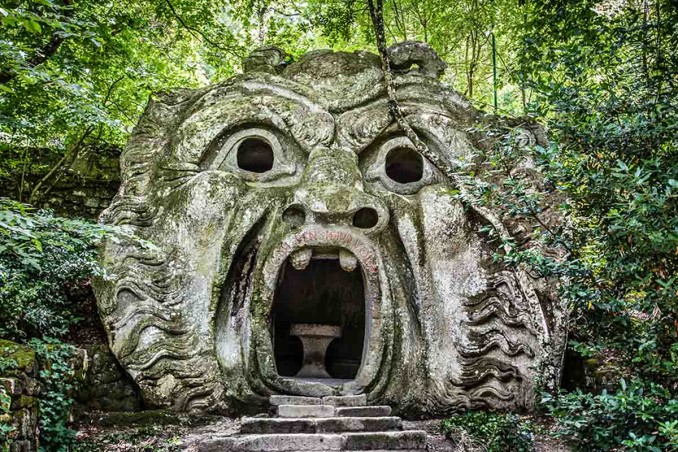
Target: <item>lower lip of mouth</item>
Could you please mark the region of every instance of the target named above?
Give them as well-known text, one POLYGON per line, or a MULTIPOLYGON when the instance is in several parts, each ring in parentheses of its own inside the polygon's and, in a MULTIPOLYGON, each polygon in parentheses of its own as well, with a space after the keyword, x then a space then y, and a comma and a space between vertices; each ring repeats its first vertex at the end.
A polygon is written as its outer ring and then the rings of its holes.
MULTIPOLYGON (((324 367, 329 378, 349 380, 355 378, 362 361, 365 337, 366 302, 365 283, 361 265, 351 252, 345 249, 316 247, 298 251, 290 255, 280 268, 276 285, 271 315, 272 337, 277 371, 280 376, 295 377, 304 363, 304 350, 300 339, 293 334, 293 325, 333 326, 332 331, 338 331, 340 336, 330 342, 324 357, 324 367)), ((321 355, 316 360, 323 360, 321 355)))

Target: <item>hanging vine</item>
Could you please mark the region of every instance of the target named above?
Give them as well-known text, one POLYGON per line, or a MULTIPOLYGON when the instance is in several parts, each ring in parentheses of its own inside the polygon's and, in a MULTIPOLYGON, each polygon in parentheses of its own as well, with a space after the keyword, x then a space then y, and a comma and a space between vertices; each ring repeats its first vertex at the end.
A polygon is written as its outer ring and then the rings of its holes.
POLYGON ((454 172, 453 168, 435 153, 430 150, 426 144, 421 140, 405 117, 398 102, 395 83, 391 69, 391 64, 385 37, 383 13, 383 0, 368 0, 368 6, 376 38, 377 48, 381 59, 381 63, 388 99, 388 107, 391 115, 413 145, 417 152, 427 159, 444 175, 449 179, 461 195, 461 199, 464 204, 491 224, 500 237, 506 252, 510 251, 512 238, 507 229, 493 213, 473 200, 473 198, 466 189, 458 174, 454 172))

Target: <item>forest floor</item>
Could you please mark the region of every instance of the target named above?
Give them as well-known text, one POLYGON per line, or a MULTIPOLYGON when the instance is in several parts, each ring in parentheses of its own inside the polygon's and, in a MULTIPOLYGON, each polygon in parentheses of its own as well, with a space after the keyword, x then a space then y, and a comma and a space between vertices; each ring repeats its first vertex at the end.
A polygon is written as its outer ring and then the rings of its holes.
MULTIPOLYGON (((196 450, 196 444, 204 438, 214 434, 237 434, 240 427, 240 420, 221 416, 203 416, 197 417, 159 411, 151 412, 146 411, 138 413, 102 413, 96 412, 84 413, 76 426, 77 434, 74 452, 94 452, 149 451, 168 452, 196 450)), ((427 444, 428 452, 479 452, 488 450, 470 437, 461 437, 450 440, 440 432, 440 419, 403 421, 403 428, 410 429, 425 430, 428 434, 427 444)), ((566 452, 570 450, 564 443, 551 437, 546 433, 535 434, 535 452, 566 452)))

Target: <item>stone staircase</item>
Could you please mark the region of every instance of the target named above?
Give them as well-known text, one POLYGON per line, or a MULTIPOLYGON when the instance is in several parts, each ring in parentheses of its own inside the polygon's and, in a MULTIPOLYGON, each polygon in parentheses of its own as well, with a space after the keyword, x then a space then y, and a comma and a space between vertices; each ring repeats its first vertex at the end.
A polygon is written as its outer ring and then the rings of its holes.
POLYGON ((426 449, 426 432, 417 430, 403 431, 400 417, 390 416, 392 409, 388 406, 367 406, 365 394, 355 396, 329 396, 321 398, 294 396, 271 396, 270 402, 276 409, 277 417, 243 417, 239 435, 226 437, 213 437, 203 440, 198 450, 206 452, 217 451, 247 452, 262 451, 302 451, 306 452, 335 451, 421 451, 426 449))

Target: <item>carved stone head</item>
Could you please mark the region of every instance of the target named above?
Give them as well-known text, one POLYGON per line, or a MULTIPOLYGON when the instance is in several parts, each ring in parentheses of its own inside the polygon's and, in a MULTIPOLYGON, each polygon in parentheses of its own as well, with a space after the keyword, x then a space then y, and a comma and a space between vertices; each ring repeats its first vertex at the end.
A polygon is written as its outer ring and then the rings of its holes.
MULTIPOLYGON (((536 384, 554 385, 558 380, 564 340, 564 312, 555 298, 522 270, 506 268, 492 258, 498 246, 483 232, 486 219, 464 207, 451 183, 417 151, 390 117, 379 58, 372 53, 310 52, 293 64, 283 65, 284 51, 264 47, 245 60, 245 73, 214 86, 153 96, 121 159, 122 185, 111 206, 101 215, 104 223, 123 226, 148 243, 110 237, 104 245, 102 261, 110 276, 95 283, 96 295, 112 351, 139 386, 148 404, 186 410, 215 410, 263 403, 270 394, 320 395, 366 393, 370 401, 391 404, 402 410, 436 413, 467 407, 530 408, 536 384), (299 371, 310 359, 327 374, 313 376, 299 371)), ((390 49, 396 71, 397 96, 407 120, 433 153, 462 174, 478 159, 472 130, 492 125, 465 100, 436 79, 445 66, 428 46, 405 42, 390 49)), ((526 139, 535 140, 534 134, 525 129, 526 139)))

